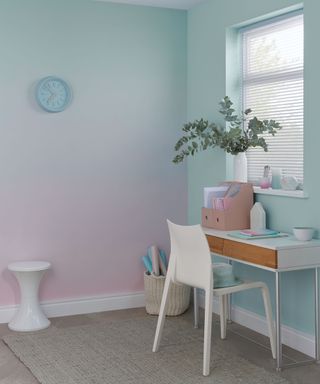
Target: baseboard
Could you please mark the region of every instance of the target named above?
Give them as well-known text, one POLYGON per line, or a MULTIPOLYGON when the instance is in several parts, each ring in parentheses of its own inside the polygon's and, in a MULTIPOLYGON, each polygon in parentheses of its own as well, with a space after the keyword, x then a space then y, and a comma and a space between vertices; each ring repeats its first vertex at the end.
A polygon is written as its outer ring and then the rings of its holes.
MULTIPOLYGON (((80 298, 42 302, 41 305, 44 311, 49 318, 54 317, 67 316, 71 315, 84 314, 107 311, 142 307, 145 305, 144 292, 137 292, 135 293, 119 294, 91 297, 80 298)), ((0 323, 8 323, 12 318, 17 310, 18 306, 16 305, 10 305, 6 306, 0 306, 0 323)))
MULTIPOLYGON (((283 344, 288 346, 305 354, 311 357, 315 357, 315 345, 314 336, 297 330, 293 328, 286 326, 281 327, 282 336, 282 340, 283 344)), ((256 314, 256 313, 249 311, 237 306, 232 306, 231 317, 234 322, 246 327, 257 332, 266 336, 268 336, 266 319, 262 316, 256 314)), ((213 312, 219 315, 219 299, 215 297, 213 303, 213 312)), ((200 307, 204 307, 204 295, 200 293, 199 298, 200 307)))

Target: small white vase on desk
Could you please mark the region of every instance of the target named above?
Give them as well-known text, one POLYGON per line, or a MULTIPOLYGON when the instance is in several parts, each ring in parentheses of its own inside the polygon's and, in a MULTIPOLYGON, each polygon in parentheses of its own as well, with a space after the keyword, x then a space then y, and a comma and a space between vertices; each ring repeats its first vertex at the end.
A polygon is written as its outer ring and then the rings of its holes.
POLYGON ((261 203, 260 202, 256 202, 253 206, 250 212, 250 229, 253 230, 257 231, 258 230, 262 230, 266 229, 266 213, 261 203))
POLYGON ((245 152, 241 152, 236 155, 234 155, 234 181, 245 182, 247 182, 248 178, 247 177, 247 159, 246 154, 245 152))

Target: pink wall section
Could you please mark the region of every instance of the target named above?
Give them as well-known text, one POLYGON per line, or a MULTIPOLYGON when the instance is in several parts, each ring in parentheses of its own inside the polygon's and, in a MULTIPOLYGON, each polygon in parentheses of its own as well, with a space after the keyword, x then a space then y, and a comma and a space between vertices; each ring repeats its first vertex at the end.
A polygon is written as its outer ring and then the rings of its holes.
POLYGON ((0 38, 3 58, 0 62, 0 295, 0 307, 19 302, 18 284, 6 267, 10 262, 24 260, 49 260, 53 267, 44 278, 40 294, 41 300, 55 300, 142 291, 143 287, 143 268, 141 259, 149 245, 155 244, 168 251, 169 243, 166 218, 186 224, 187 200, 186 167, 172 164, 173 146, 179 135, 179 131, 186 118, 186 13, 182 11, 75 0, 57 2, 37 0, 11 2, 6 0, 0 3, 0 38), (52 114, 42 111, 35 101, 34 93, 37 82, 47 75, 57 75, 69 83, 73 92, 73 101, 64 112, 52 114))
MULTIPOLYGON (((1 208, 1 254, 0 267, 2 271, 0 281, 0 305, 16 303, 18 299, 17 283, 6 267, 8 263, 19 260, 49 260, 53 266, 44 279, 41 288, 41 299, 48 300, 54 299, 101 295, 109 293, 132 292, 142 290, 142 267, 140 258, 146 251, 146 247, 151 244, 156 244, 168 251, 168 236, 165 219, 174 215, 175 219, 184 221, 185 213, 182 202, 168 201, 169 194, 156 182, 141 190, 138 186, 128 185, 130 191, 130 199, 116 190, 110 191, 110 186, 97 184, 92 186, 76 185, 36 185, 24 189, 23 193, 15 188, 0 192, 1 208), (122 208, 117 203, 120 197, 128 200, 122 208)), ((180 195, 184 193, 181 188, 180 195)))

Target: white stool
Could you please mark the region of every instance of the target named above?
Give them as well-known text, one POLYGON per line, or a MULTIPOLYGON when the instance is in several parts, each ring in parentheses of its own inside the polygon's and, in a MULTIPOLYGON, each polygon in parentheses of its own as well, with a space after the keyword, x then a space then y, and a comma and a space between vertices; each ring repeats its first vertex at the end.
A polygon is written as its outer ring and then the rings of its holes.
POLYGON ((17 313, 8 325, 11 330, 18 331, 34 331, 46 328, 51 324, 41 309, 38 298, 38 290, 41 279, 44 274, 51 266, 50 262, 40 261, 26 261, 24 262, 16 262, 8 265, 8 269, 13 272, 19 282, 21 294, 21 302, 17 313))

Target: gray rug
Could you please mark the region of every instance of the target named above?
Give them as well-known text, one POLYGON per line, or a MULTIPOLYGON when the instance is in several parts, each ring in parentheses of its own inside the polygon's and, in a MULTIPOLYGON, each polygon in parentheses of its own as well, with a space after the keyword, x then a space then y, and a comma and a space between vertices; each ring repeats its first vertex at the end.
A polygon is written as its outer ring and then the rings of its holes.
POLYGON ((275 373, 270 373, 259 367, 228 351, 228 341, 213 340, 212 351, 211 373, 209 377, 202 377, 202 359, 203 337, 202 330, 193 329, 190 323, 180 318, 173 318, 166 321, 161 347, 158 353, 151 352, 156 322, 156 317, 146 317, 126 320, 108 321, 102 323, 58 329, 53 326, 44 331, 31 333, 11 334, 4 337, 4 341, 15 354, 31 371, 41 384, 190 384, 203 383, 226 384, 279 384, 288 382, 275 373))

